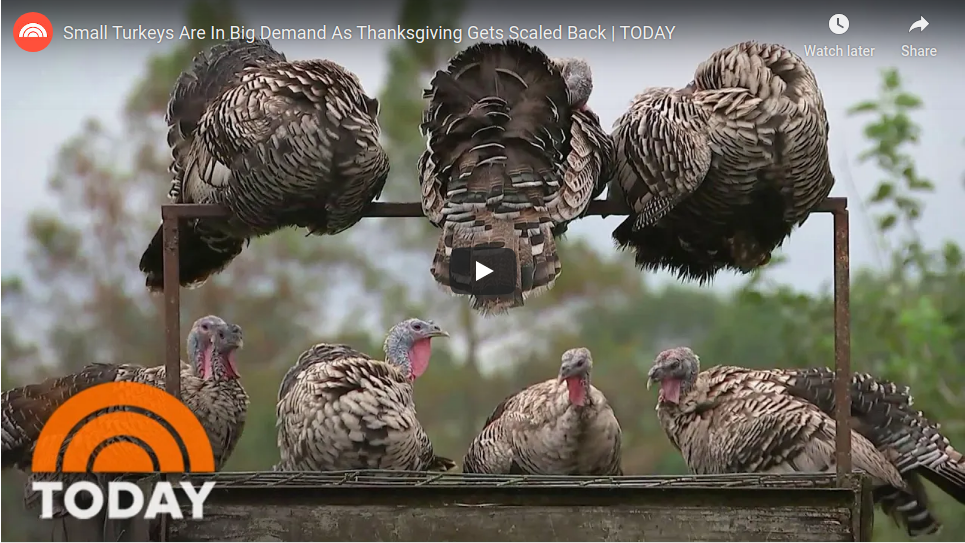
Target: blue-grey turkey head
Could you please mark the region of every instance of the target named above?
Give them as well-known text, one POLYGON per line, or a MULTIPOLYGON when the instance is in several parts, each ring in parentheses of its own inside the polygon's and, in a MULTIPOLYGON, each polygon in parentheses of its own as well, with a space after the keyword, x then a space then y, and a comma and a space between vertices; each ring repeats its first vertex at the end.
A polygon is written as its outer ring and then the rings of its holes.
MULTIPOLYGON (((379 141, 378 100, 366 95, 357 76, 342 66, 324 59, 289 61, 265 40, 228 40, 200 53, 175 83, 167 109, 168 143, 172 150, 170 201, 174 203, 219 204, 228 210, 228 218, 191 219, 180 229, 180 285, 197 286, 225 268, 242 250, 250 238, 267 235, 286 227, 300 227, 316 235, 341 233, 358 222, 371 202, 381 193, 389 170, 388 158, 379 141)), ((163 288, 162 232, 158 229, 138 265, 146 277, 147 287, 154 292, 163 288)))
POLYGON ((592 85, 588 64, 574 59, 552 60, 538 48, 512 39, 502 43, 478 43, 453 56, 446 70, 438 71, 423 96, 429 100, 421 128, 428 145, 419 162, 423 211, 432 224, 442 229, 430 271, 436 281, 451 292, 450 274, 453 251, 500 248, 511 250, 515 257, 516 283, 513 293, 499 295, 471 294, 472 307, 485 314, 500 313, 522 305, 526 298, 551 288, 562 269, 555 240, 572 220, 582 217, 593 196, 603 191, 612 159, 612 142, 586 104, 592 85))
POLYGON ((428 369, 432 339, 449 335, 432 321, 412 318, 393 326, 384 341, 385 361, 377 360, 347 345, 320 343, 303 352, 284 378, 280 387, 276 409, 280 461, 274 469, 284 471, 326 471, 356 469, 375 469, 429 471, 447 471, 456 465, 451 460, 434 454, 432 445, 417 417, 413 394, 413 382, 428 369))
POLYGON ((622 430, 604 394, 590 383, 593 361, 591 351, 584 346, 564 351, 557 377, 534 384, 508 397, 496 407, 470 446, 464 458, 463 471, 469 473, 551 475, 622 475, 622 430))
POLYGON ((241 327, 236 324, 230 324, 214 314, 199 319, 193 324, 187 340, 187 347, 189 359, 198 376, 204 379, 236 379, 240 377, 237 362, 237 351, 243 347, 243 333, 241 327))
POLYGON ((386 361, 400 368, 413 381, 423 374, 428 368, 431 351, 431 339, 441 337, 449 337, 449 334, 435 323, 416 318, 410 318, 394 326, 389 332, 382 346, 386 356, 386 361))
MULTIPOLYGON (((698 474, 744 473, 827 473, 835 471, 836 439, 834 412, 833 371, 823 368, 758 370, 732 366, 715 366, 700 372, 700 360, 691 348, 680 347, 660 352, 648 374, 648 382, 660 383, 657 416, 670 441, 681 453, 690 470, 698 474)), ((866 374, 854 374, 851 383, 852 458, 854 467, 871 477, 874 501, 913 537, 936 533, 941 525, 930 510, 923 477, 959 501, 965 504, 965 461, 940 432, 939 427, 911 408, 909 391, 866 374)))
MULTIPOLYGON (((192 412, 204 428, 214 453, 216 470, 221 470, 233 451, 242 433, 246 419, 249 397, 240 382, 236 356, 243 344, 241 327, 210 314, 194 322, 186 340, 188 362, 181 364, 179 375, 181 382, 181 400, 192 412)), ((39 435, 50 416, 70 398, 97 385, 114 382, 137 382, 165 389, 167 370, 165 365, 149 367, 131 364, 115 364, 93 363, 73 374, 50 378, 41 382, 11 389, 2 393, 2 450, 3 468, 16 467, 24 471, 29 471, 34 448, 39 435)), ((31 480, 54 480, 68 484, 73 481, 91 479, 83 474, 56 474, 31 474, 31 480)), ((29 509, 41 494, 32 492, 29 482, 24 494, 25 503, 29 509)), ((54 505, 54 516, 67 514, 58 497, 54 505)))
POLYGON ((634 251, 637 266, 647 270, 669 270, 680 278, 708 282, 723 268, 746 274, 769 262, 771 255, 828 195, 834 184, 828 153, 828 122, 824 102, 815 75, 802 58, 782 45, 745 42, 717 51, 698 66, 693 80, 684 88, 655 87, 643 90, 613 126, 616 165, 608 196, 629 206, 631 214, 612 234, 620 247, 634 251))

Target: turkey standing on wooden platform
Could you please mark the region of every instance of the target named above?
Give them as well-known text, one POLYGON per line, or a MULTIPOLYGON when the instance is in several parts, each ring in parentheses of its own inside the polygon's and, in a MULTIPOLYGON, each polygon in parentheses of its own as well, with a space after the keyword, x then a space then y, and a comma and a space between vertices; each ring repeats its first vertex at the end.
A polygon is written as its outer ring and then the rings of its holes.
POLYGON ((722 268, 747 273, 770 260, 771 254, 830 192, 834 183, 828 156, 828 123, 824 103, 813 72, 798 55, 779 45, 744 42, 717 52, 698 67, 693 81, 685 89, 651 88, 638 95, 628 111, 615 122, 616 173, 609 185, 609 198, 627 203, 633 212, 612 234, 620 247, 634 249, 637 266, 648 270, 671 269, 678 277, 708 281, 722 268))
MULTIPOLYGON (((202 424, 209 438, 215 458, 215 469, 220 470, 231 455, 243 431, 249 400, 247 393, 240 383, 235 352, 243 346, 242 329, 237 325, 228 323, 213 314, 195 321, 187 338, 187 347, 190 363, 181 365, 181 398, 202 424)), ((144 383, 164 390, 166 366, 146 367, 126 364, 97 364, 88 365, 77 373, 6 391, 2 393, 2 468, 15 467, 30 473, 34 447, 47 420, 56 410, 74 395, 97 385, 119 381, 144 383)), ((59 480, 85 476, 81 474, 38 474, 31 474, 31 480, 59 480)), ((24 503, 29 507, 40 495, 33 493, 28 480, 24 503)), ((66 513, 59 501, 55 506, 55 515, 60 516, 66 513)))
MULTIPOLYGON (((266 235, 284 227, 295 226, 309 229, 310 234, 337 234, 358 223, 369 204, 381 194, 389 169, 388 157, 379 142, 379 101, 366 95, 356 75, 328 60, 289 61, 264 40, 247 41, 231 40, 202 52, 176 81, 167 110, 168 143, 172 150, 170 202, 175 203, 221 204, 229 209, 229 219, 190 219, 180 233, 180 281, 183 286, 198 285, 226 267, 252 237, 266 235)), ((159 227, 139 264, 150 290, 163 289, 162 231, 159 227)))
POLYGON ((301 354, 296 363, 286 374, 280 386, 276 411, 279 447, 281 459, 274 469, 278 471, 332 471, 358 469, 377 469, 411 471, 447 471, 455 466, 453 461, 435 455, 430 441, 417 417, 413 395, 413 381, 428 369, 432 338, 449 336, 437 324, 417 319, 408 319, 393 327, 384 342, 385 361, 376 360, 346 345, 320 343, 301 354))
POLYGON ((453 249, 509 248, 516 255, 517 289, 507 296, 472 296, 473 307, 485 313, 499 313, 523 304, 524 298, 551 288, 562 269, 554 238, 564 233, 567 223, 583 215, 591 199, 604 189, 613 161, 613 144, 586 103, 593 88, 589 65, 580 59, 550 59, 537 48, 518 41, 475 44, 452 58, 446 71, 438 71, 424 95, 429 101, 421 128, 428 145, 419 162, 423 210, 427 218, 442 231, 431 270, 436 281, 451 291, 450 264, 453 249))
POLYGON ((558 377, 531 386, 509 397, 499 404, 484 425, 483 429, 471 444, 464 460, 463 471, 467 473, 555 475, 621 475, 621 428, 603 393, 589 383, 593 357, 587 348, 576 348, 564 352, 558 377))
MULTIPOLYGON (((833 472, 835 468, 835 436, 833 371, 823 368, 796 370, 755 370, 721 365, 700 372, 698 357, 688 348, 676 348, 659 353, 649 373, 648 388, 652 381, 661 385, 657 411, 661 425, 694 474, 743 473, 833 472)), ((960 502, 965 503, 965 460, 921 413, 911 409, 909 390, 865 374, 854 374, 851 384, 852 404, 852 465, 873 477, 875 502, 912 536, 936 533, 941 526, 930 512, 921 476, 932 482, 960 502)))

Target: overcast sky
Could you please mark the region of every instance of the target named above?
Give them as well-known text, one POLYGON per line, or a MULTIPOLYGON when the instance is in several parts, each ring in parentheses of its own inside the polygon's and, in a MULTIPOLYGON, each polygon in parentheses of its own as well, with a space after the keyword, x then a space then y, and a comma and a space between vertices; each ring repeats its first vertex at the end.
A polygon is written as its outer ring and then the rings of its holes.
MULTIPOLYGON (((862 120, 845 117, 845 108, 876 93, 881 68, 897 65, 911 90, 922 97, 927 107, 914 118, 924 127, 921 146, 913 151, 921 174, 934 180, 939 192, 928 200, 922 231, 930 246, 951 238, 965 245, 965 222, 962 218, 965 124, 961 95, 965 82, 962 8, 950 8, 951 3, 909 3, 903 6, 877 6, 874 12, 846 11, 851 28, 842 36, 828 30, 828 19, 842 9, 839 3, 823 8, 819 3, 766 10, 751 6, 739 12, 688 4, 687 11, 669 12, 674 6, 635 8, 593 1, 593 12, 577 13, 567 9, 512 11, 506 1, 472 5, 463 19, 461 48, 469 45, 468 26, 500 28, 569 25, 608 28, 607 41, 535 40, 549 55, 584 56, 593 65, 595 88, 590 103, 607 127, 626 109, 631 98, 647 86, 682 86, 692 78, 694 68, 714 50, 748 39, 783 43, 802 55, 807 44, 875 47, 873 57, 806 58, 818 77, 830 118, 832 167, 838 180, 832 194, 852 199, 851 258, 855 266, 872 266, 876 261, 866 218, 859 203, 881 176, 872 166, 858 164, 857 156, 863 148, 862 120), (671 40, 624 41, 609 34, 613 25, 674 26, 671 40), (935 58, 907 58, 899 55, 903 44, 937 48, 935 58), (907 28, 922 16, 930 23, 925 32, 907 28)), ((2 13, 3 27, 10 30, 24 11, 41 10, 54 24, 52 45, 37 54, 19 50, 9 30, 2 37, 2 196, 0 266, 4 274, 22 271, 25 248, 24 223, 30 210, 51 203, 45 187, 56 150, 91 115, 116 126, 123 101, 151 55, 171 46, 171 42, 105 40, 96 42, 67 41, 63 37, 64 26, 93 27, 101 24, 181 29, 184 2, 166 2, 163 8, 132 8, 127 3, 111 9, 73 4, 11 1, 2 13)), ((250 26, 303 27, 372 25, 395 27, 395 3, 357 2, 334 13, 283 2, 263 3, 269 10, 244 6, 241 13, 250 26)), ((774 277, 810 290, 831 279, 831 218, 824 214, 813 218, 784 245, 791 264, 775 272, 774 277)), ((289 59, 328 57, 355 71, 372 95, 380 90, 385 73, 385 50, 390 42, 353 40, 347 41, 272 41, 289 59)), ((587 218, 570 228, 573 235, 585 235, 603 250, 612 250, 610 233, 621 219, 587 218)), ((715 285, 734 285, 734 277, 724 276, 715 285)))

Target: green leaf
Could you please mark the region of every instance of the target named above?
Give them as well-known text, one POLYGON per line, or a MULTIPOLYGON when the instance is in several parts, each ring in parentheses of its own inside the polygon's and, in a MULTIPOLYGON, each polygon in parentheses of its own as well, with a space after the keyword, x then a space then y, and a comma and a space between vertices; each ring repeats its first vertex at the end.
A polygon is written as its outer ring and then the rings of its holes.
POLYGON ((914 198, 906 196, 899 195, 895 196, 893 200, 896 206, 901 210, 907 212, 914 210, 920 207, 920 201, 914 198))
POLYGON ((875 112, 879 110, 879 105, 876 101, 867 100, 850 107, 848 110, 848 115, 854 115, 862 113, 875 112))
POLYGON ((953 242, 950 241, 945 243, 942 253, 945 264, 948 268, 953 269, 959 268, 962 264, 963 259, 963 255, 960 247, 953 242))
POLYGON ((915 177, 911 177, 908 181, 908 185, 911 189, 919 191, 928 192, 932 192, 935 188, 933 183, 929 179, 915 177))
POLYGON ((871 198, 871 202, 880 202, 885 200, 891 197, 894 191, 894 185, 889 182, 882 182, 878 187, 875 193, 871 198))
POLYGON ((924 102, 917 96, 906 92, 902 92, 895 97, 895 103, 898 107, 912 109, 920 108, 924 102))
POLYGON ((884 70, 883 75, 883 85, 885 90, 895 90, 901 86, 901 81, 899 73, 896 68, 889 68, 884 70))
POLYGON ((878 218, 878 229, 883 233, 893 228, 897 222, 897 216, 894 214, 888 214, 878 218))

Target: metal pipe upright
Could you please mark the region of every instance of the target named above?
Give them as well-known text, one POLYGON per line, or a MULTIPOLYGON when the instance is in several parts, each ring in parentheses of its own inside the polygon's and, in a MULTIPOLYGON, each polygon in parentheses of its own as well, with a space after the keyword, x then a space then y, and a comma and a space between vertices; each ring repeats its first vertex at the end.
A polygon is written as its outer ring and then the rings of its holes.
POLYGON ((165 390, 176 398, 180 399, 181 386, 180 379, 180 346, 181 342, 180 325, 179 229, 180 219, 177 213, 169 211, 168 206, 162 206, 163 266, 164 321, 165 325, 165 365, 166 369, 165 390))
POLYGON ((850 385, 851 379, 850 278, 849 229, 849 212, 846 206, 833 211, 834 231, 834 306, 835 388, 836 452, 836 470, 839 482, 843 485, 846 476, 852 472, 852 448, 850 423, 851 411, 850 385))

